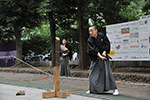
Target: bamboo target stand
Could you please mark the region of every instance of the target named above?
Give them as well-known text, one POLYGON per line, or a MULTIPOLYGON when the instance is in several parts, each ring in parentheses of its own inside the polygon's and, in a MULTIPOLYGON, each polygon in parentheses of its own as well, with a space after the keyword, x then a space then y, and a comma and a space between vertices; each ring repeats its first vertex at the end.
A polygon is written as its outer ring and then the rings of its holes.
POLYGON ((68 90, 60 90, 60 69, 59 65, 60 65, 59 61, 60 55, 60 38, 58 37, 56 37, 55 42, 55 67, 53 69, 53 90, 48 90, 47 92, 43 92, 42 95, 43 98, 53 98, 51 97, 66 98, 68 96, 70 96, 70 91, 68 90))

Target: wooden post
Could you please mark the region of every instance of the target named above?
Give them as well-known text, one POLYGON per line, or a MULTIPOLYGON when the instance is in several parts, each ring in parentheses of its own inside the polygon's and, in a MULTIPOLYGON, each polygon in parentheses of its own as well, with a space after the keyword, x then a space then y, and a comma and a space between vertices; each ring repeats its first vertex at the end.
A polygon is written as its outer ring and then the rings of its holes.
POLYGON ((55 67, 53 69, 53 76, 54 74, 53 81, 53 89, 55 92, 60 91, 60 66, 59 68, 60 64, 59 62, 60 56, 60 39, 57 37, 56 36, 55 43, 55 67))
POLYGON ((60 63, 59 64, 60 54, 60 39, 57 37, 56 36, 55 43, 55 67, 59 67, 60 63))
POLYGON ((60 39, 57 37, 56 36, 55 43, 55 67, 53 69, 53 90, 52 90, 42 93, 42 97, 45 98, 57 97, 60 98, 65 98, 70 95, 70 91, 64 90, 66 91, 60 91, 60 66, 59 68, 60 64, 59 60, 60 58, 60 39))

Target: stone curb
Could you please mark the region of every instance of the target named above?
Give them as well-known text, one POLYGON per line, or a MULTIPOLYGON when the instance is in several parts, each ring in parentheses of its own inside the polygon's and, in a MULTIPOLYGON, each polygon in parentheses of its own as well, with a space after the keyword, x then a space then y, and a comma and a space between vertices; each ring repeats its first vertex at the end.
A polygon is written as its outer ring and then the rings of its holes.
MULTIPOLYGON (((134 73, 113 73, 114 77, 116 81, 123 81, 128 82, 139 83, 143 83, 150 84, 150 75, 132 74, 134 73)), ((21 73, 36 74, 43 74, 43 73, 36 70, 32 70, 18 69, 10 69, 0 68, 0 72, 8 72, 17 73, 21 73)), ((75 71, 76 72, 72 71, 71 72, 71 76, 72 76, 71 78, 77 77, 78 78, 82 78, 80 79, 84 78, 88 78, 89 74, 88 72, 83 72, 77 71, 79 72, 75 71)), ((52 75, 53 75, 53 71, 49 70, 48 71, 46 70, 44 71, 52 75)))

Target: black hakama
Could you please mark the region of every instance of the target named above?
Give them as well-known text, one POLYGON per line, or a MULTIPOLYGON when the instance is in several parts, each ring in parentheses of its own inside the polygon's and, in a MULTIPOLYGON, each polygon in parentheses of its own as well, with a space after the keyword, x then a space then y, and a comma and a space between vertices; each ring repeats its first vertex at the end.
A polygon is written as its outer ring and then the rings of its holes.
POLYGON ((110 58, 106 57, 106 61, 103 60, 97 56, 98 52, 102 55, 103 51, 107 51, 106 52, 107 55, 110 51, 110 44, 109 40, 106 35, 105 35, 102 33, 97 33, 97 38, 96 38, 89 36, 87 43, 87 52, 89 56, 91 59, 91 63, 89 77, 89 88, 91 93, 103 93, 103 91, 113 90, 117 89, 114 77, 113 76, 111 70, 109 59, 110 58))
POLYGON ((108 58, 106 61, 104 61, 100 59, 96 59, 95 61, 91 61, 90 71, 89 76, 89 89, 91 93, 103 93, 105 91, 113 90, 117 89, 116 85, 115 80, 112 74, 110 65, 109 60, 108 58), (105 65, 106 63, 106 67, 105 65))

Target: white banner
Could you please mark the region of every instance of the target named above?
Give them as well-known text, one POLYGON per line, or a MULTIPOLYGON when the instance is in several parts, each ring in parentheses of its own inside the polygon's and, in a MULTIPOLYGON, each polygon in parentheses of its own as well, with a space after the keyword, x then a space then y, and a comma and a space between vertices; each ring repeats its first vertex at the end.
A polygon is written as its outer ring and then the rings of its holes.
POLYGON ((113 58, 112 60, 131 60, 135 60, 139 61, 144 60, 150 60, 150 15, 146 15, 148 16, 143 16, 139 18, 141 19, 137 21, 133 21, 124 23, 115 24, 106 26, 106 34, 108 37, 110 41, 111 45, 111 50, 109 55, 113 58))

